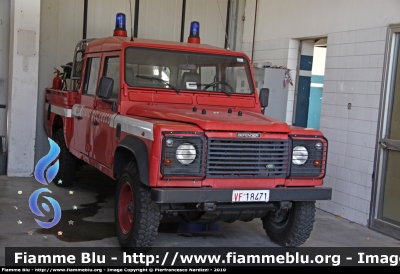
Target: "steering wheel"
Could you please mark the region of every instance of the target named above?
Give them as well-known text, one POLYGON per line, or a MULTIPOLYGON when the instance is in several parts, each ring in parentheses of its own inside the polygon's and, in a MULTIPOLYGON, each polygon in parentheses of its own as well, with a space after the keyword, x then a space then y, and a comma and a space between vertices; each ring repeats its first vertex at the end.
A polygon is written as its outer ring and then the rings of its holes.
MULTIPOLYGON (((215 86, 219 84, 223 84, 225 85, 230 89, 230 93, 234 93, 234 90, 232 86, 228 83, 224 81, 217 81, 210 83, 204 86, 203 90, 207 90, 210 86, 217 87, 215 86)), ((221 88, 220 90, 222 91, 221 88)))

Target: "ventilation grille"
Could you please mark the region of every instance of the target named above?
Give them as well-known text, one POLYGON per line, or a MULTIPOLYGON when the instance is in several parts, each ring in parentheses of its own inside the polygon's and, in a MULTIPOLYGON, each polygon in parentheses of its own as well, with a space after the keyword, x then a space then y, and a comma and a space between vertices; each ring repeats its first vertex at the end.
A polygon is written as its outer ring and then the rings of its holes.
POLYGON ((207 178, 283 178, 287 176, 288 171, 289 141, 254 140, 220 139, 209 139, 207 154, 207 167, 206 172, 207 178))

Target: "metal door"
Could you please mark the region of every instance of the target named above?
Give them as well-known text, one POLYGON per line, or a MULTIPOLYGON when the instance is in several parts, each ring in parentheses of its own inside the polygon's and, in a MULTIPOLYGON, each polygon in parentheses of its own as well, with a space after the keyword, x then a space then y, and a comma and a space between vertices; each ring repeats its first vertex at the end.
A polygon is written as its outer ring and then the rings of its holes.
POLYGON ((371 227, 396 238, 400 238, 400 51, 400 27, 392 27, 388 41, 389 44, 387 57, 386 78, 384 87, 385 96, 382 102, 380 120, 381 125, 378 137, 377 157, 376 166, 376 175, 375 194, 371 219, 371 227))

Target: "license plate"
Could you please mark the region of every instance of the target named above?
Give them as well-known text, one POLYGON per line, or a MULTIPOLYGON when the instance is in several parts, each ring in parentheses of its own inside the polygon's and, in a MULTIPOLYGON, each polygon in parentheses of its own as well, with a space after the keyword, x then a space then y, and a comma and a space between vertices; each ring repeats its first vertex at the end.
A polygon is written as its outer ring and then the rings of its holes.
POLYGON ((268 202, 269 200, 269 190, 233 190, 232 197, 232 202, 268 202))

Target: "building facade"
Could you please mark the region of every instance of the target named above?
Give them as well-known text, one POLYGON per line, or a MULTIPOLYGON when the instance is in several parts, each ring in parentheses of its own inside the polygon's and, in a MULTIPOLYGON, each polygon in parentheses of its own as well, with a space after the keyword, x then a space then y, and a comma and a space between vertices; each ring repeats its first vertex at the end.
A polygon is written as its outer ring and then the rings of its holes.
MULTIPOLYGON (((399 237, 400 213, 400 179, 398 168, 400 162, 399 139, 400 80, 399 75, 399 45, 400 1, 355 0, 349 1, 307 0, 303 1, 277 0, 246 0, 242 50, 253 57, 255 63, 268 63, 289 68, 295 84, 289 88, 286 121, 290 124, 303 126, 297 110, 309 107, 300 102, 305 91, 304 78, 311 78, 310 71, 304 63, 313 61, 313 52, 312 47, 316 48, 321 41, 325 41, 326 55, 320 118, 320 129, 329 140, 328 165, 324 184, 333 188, 333 196, 331 201, 318 202, 318 207, 333 214, 363 225, 368 225, 390 235, 399 237)), ((311 98, 309 89, 305 96, 311 98)))

